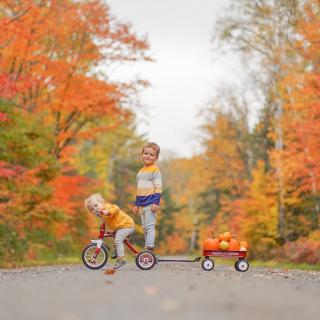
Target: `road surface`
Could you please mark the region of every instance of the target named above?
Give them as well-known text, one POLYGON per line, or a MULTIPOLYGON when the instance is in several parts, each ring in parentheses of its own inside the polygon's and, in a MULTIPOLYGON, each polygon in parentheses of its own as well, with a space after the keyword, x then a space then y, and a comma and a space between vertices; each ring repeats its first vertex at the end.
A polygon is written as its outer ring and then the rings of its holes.
POLYGON ((163 320, 170 319, 241 319, 245 320, 252 319, 310 320, 320 319, 320 272, 259 268, 251 268, 245 273, 237 272, 232 266, 218 265, 211 271, 203 271, 198 261, 193 263, 161 263, 149 271, 139 270, 132 262, 111 276, 104 273, 107 267, 96 271, 90 270, 81 265, 73 266, 51 266, 8 270, 0 269, 0 320, 7 320, 73 320, 96 319, 130 320, 141 319, 163 320))

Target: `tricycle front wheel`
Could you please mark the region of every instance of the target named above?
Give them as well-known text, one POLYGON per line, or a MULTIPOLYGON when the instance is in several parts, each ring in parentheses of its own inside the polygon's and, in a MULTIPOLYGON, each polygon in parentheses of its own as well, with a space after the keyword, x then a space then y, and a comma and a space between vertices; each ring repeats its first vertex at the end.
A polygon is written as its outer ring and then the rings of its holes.
POLYGON ((105 246, 103 245, 102 245, 98 254, 94 259, 94 256, 97 248, 97 244, 89 244, 89 245, 85 247, 82 253, 82 260, 85 266, 90 269, 95 270, 102 268, 107 263, 108 257, 108 252, 105 246))

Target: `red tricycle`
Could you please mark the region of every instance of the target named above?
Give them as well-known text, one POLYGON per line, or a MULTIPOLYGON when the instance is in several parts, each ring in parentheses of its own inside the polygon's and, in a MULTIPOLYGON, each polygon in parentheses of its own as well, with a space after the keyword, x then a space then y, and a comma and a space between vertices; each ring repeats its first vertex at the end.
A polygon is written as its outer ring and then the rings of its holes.
MULTIPOLYGON (((105 232, 105 222, 100 227, 99 237, 95 240, 91 240, 91 244, 90 244, 83 249, 82 256, 82 260, 85 266, 91 269, 95 270, 104 267, 108 260, 109 254, 107 252, 111 250, 108 245, 104 242, 104 238, 115 238, 115 232, 105 232)), ((125 246, 136 255, 139 253, 139 252, 129 240, 128 238, 124 240, 125 246)))

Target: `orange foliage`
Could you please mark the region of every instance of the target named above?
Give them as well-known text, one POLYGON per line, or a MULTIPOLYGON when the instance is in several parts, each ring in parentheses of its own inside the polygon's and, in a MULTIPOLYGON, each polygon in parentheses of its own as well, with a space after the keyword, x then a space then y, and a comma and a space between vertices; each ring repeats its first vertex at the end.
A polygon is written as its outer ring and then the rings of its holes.
POLYGON ((188 245, 182 237, 177 234, 172 234, 174 235, 169 235, 166 240, 167 246, 165 250, 165 252, 169 253, 170 254, 180 254, 186 252, 187 248, 188 250, 188 245))
MULTIPOLYGON (((54 126, 57 139, 55 154, 60 156, 65 147, 69 145, 72 140, 76 139, 81 131, 85 131, 85 125, 100 118, 106 118, 111 125, 125 119, 128 111, 119 105, 120 102, 124 103, 127 98, 127 94, 131 94, 135 88, 134 84, 119 84, 105 81, 93 69, 102 63, 106 63, 149 59, 144 52, 149 48, 147 42, 139 39, 134 35, 127 24, 122 24, 110 15, 108 6, 101 0, 95 0, 87 2, 59 1, 47 1, 45 5, 29 0, 19 2, 10 0, 0 4, 7 15, 0 18, 1 41, 1 53, 0 68, 7 77, 4 89, 9 87, 18 93, 18 103, 33 112, 44 112, 47 116, 47 124, 54 126)), ((103 123, 102 128, 110 127, 103 123)), ((0 83, 4 81, 0 74, 0 83)))
MULTIPOLYGON (((74 230, 75 224, 70 224, 70 221, 77 220, 77 215, 78 217, 80 211, 84 211, 83 206, 83 199, 85 199, 90 191, 89 185, 93 186, 93 181, 87 177, 79 176, 70 176, 62 175, 59 176, 51 182, 53 189, 53 195, 50 203, 53 207, 57 207, 64 212, 66 217, 65 221, 61 222, 54 227, 55 233, 58 239, 60 239, 69 234, 73 234, 76 230, 74 230)), ((88 219, 88 222, 95 223, 88 219)))
MULTIPOLYGON (((318 29, 320 24, 319 9, 319 5, 318 1, 310 0, 305 7, 305 13, 307 18, 298 22, 297 31, 302 38, 295 43, 295 51, 300 57, 302 63, 295 66, 290 65, 285 67, 287 75, 283 80, 281 84, 281 89, 285 103, 285 112, 283 122, 283 126, 286 142, 286 147, 281 155, 284 163, 284 168, 285 176, 289 178, 288 183, 295 186, 294 192, 294 196, 298 198, 300 193, 308 193, 314 196, 319 195, 320 189, 319 177, 320 175, 320 105, 319 101, 320 97, 319 85, 320 77, 320 72, 317 66, 318 64, 320 46, 318 29), (306 65, 315 66, 309 69, 304 68, 306 65)), ((318 213, 319 215, 319 202, 318 205, 318 213)))

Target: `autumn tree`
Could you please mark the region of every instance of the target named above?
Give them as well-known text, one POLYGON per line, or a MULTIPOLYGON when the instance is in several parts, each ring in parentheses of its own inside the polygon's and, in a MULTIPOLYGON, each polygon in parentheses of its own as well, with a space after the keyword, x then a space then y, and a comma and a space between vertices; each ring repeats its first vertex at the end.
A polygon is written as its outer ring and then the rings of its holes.
MULTIPOLYGON (((1 163, 1 177, 4 188, 1 193, 7 204, 3 219, 10 217, 16 211, 23 212, 23 228, 28 225, 30 237, 25 244, 39 243, 41 232, 48 235, 42 246, 53 246, 51 236, 58 240, 60 248, 53 248, 52 252, 56 252, 82 242, 91 224, 83 209, 83 199, 91 191, 104 186, 103 176, 97 175, 92 178, 77 162, 77 156, 85 144, 91 146, 98 142, 101 136, 114 132, 119 126, 123 129, 133 115, 133 106, 137 101, 140 90, 148 84, 144 81, 137 79, 123 83, 112 79, 110 69, 125 63, 150 60, 147 54, 148 46, 146 39, 137 37, 128 23, 120 23, 111 13, 107 4, 103 0, 83 1, 34 1, 30 0, 20 1, 0 1, 0 98, 6 102, 0 113, 0 120, 4 135, 1 139, 2 156, 1 163), (56 219, 58 223, 46 223, 56 219)), ((124 147, 131 136, 136 136, 132 121, 123 139, 117 139, 124 147)), ((106 156, 111 158, 118 146, 109 143, 110 151, 106 156)), ((16 224, 2 230, 14 230, 17 234, 22 230, 16 224)), ((35 252, 30 245, 28 255, 34 257, 35 252)), ((110 183, 120 188, 113 179, 110 183)))
POLYGON ((129 25, 119 23, 110 13, 109 8, 105 2, 100 0, 88 1, 48 1, 36 2, 28 0, 23 2, 11 1, 2 2, 0 7, 2 14, 0 21, 1 35, 1 56, 0 69, 2 74, 11 75, 20 89, 18 99, 21 106, 32 112, 45 112, 47 117, 46 121, 54 126, 56 141, 54 151, 57 158, 61 157, 61 152, 78 138, 84 137, 85 128, 87 123, 96 122, 96 130, 106 130, 126 118, 127 111, 123 108, 127 95, 137 88, 134 83, 117 83, 111 81, 107 71, 101 72, 103 66, 130 61, 148 59, 145 53, 148 48, 146 41, 138 39, 131 30, 129 25), (108 125, 96 121, 102 118, 108 119, 108 125))
MULTIPOLYGON (((265 102, 264 108, 270 109, 263 114, 271 117, 266 124, 269 125, 262 131, 266 134, 264 137, 265 145, 268 146, 268 135, 270 131, 275 133, 273 137, 276 150, 279 151, 274 158, 274 162, 273 166, 277 172, 278 190, 277 196, 278 200, 278 224, 280 237, 285 240, 285 203, 283 163, 281 152, 284 146, 282 122, 283 114, 283 101, 278 89, 280 82, 284 76, 282 66, 289 61, 294 61, 294 56, 288 54, 288 47, 290 47, 296 36, 294 30, 297 20, 301 13, 302 1, 269 1, 265 0, 243 1, 235 0, 231 2, 230 13, 226 18, 221 19, 217 25, 214 41, 220 44, 226 43, 236 50, 244 53, 244 58, 249 59, 251 68, 254 72, 256 84, 262 89, 261 92, 265 102)), ((250 67, 248 61, 246 66, 250 67)), ((268 159, 265 154, 266 161, 268 159)))
POLYGON ((283 80, 281 84, 281 90, 285 103, 285 117, 283 121, 283 125, 286 139, 286 147, 283 153, 285 168, 288 177, 290 177, 290 182, 294 187, 294 197, 304 199, 302 208, 300 203, 297 205, 296 211, 301 213, 300 217, 305 216, 309 220, 310 226, 310 230, 319 228, 320 214, 319 180, 320 172, 319 161, 320 157, 319 148, 319 122, 320 106, 319 102, 320 98, 319 93, 319 40, 320 36, 317 30, 320 23, 320 7, 318 1, 308 1, 304 10, 304 17, 298 22, 296 30, 300 36, 294 44, 292 49, 298 57, 298 62, 295 66, 289 65, 284 66, 287 75, 283 80))
POLYGON ((0 234, 1 249, 0 256, 8 263, 13 263, 16 259, 22 259, 27 253, 31 254, 33 245, 52 239, 53 235, 51 227, 63 219, 61 212, 57 207, 50 206, 48 202, 53 192, 48 184, 59 174, 59 168, 51 151, 53 144, 52 134, 48 128, 44 128, 41 124, 43 119, 8 103, 0 100, 0 113, 2 117, 0 121, 0 234))
POLYGON ((228 225, 231 226, 234 213, 233 203, 244 195, 251 176, 252 158, 252 151, 248 121, 248 113, 246 99, 242 99, 232 96, 217 96, 213 99, 211 104, 204 109, 204 123, 202 127, 204 135, 202 144, 204 149, 203 156, 205 164, 206 172, 209 183, 206 188, 200 194, 199 209, 207 213, 207 223, 210 224, 214 220, 222 228, 227 228, 228 225))

